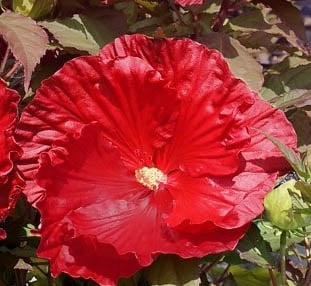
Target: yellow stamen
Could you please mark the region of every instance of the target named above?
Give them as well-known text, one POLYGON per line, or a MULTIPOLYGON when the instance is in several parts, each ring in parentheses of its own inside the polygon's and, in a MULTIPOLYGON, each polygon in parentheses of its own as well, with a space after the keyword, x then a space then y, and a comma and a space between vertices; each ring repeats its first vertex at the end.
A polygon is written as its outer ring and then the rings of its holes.
POLYGON ((164 174, 159 169, 152 167, 153 168, 146 167, 142 167, 144 168, 138 169, 135 172, 135 176, 138 182, 152 190, 158 190, 160 182, 161 183, 165 184, 167 181, 167 176, 164 174))

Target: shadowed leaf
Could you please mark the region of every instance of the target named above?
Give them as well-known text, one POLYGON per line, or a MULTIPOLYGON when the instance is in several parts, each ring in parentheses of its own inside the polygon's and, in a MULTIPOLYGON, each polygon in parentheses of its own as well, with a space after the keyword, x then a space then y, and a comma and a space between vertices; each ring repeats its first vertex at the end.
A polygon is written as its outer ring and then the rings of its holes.
MULTIPOLYGON (((278 17, 279 15, 273 13, 270 8, 260 7, 252 7, 252 8, 242 13, 238 16, 231 19, 228 23, 227 27, 229 31, 243 35, 244 34, 251 34, 258 31, 265 32, 280 38, 283 37, 293 46, 299 49, 306 54, 310 54, 308 50, 305 46, 305 42, 299 38, 297 34, 299 34, 299 36, 303 36, 303 30, 297 27, 301 25, 300 14, 298 20, 292 15, 293 20, 291 20, 291 25, 287 21, 287 25, 278 17)), ((292 9, 296 12, 299 12, 293 5, 292 9)), ((271 2, 283 2, 281 1, 268 1, 271 2)), ((285 16, 289 19, 289 13, 285 16)))
POLYGON ((269 266, 271 259, 267 246, 260 233, 259 229, 258 229, 253 223, 251 227, 241 241, 239 243, 237 247, 237 250, 241 258, 253 263, 254 263, 263 267, 265 267, 269 266))
POLYGON ((182 259, 176 256, 170 255, 161 256, 149 267, 144 271, 144 276, 147 281, 152 285, 174 285, 195 286, 199 286, 199 265, 198 259, 182 259))
POLYGON ((252 90, 258 91, 262 88, 263 80, 262 67, 248 52, 246 48, 241 45, 236 39, 234 39, 223 33, 218 32, 218 33, 211 32, 207 34, 202 38, 199 41, 204 44, 211 49, 216 49, 220 51, 224 56, 228 62, 231 69, 235 76, 242 79, 249 85, 252 90))
POLYGON ((287 113, 288 118, 293 125, 297 134, 298 140, 299 151, 304 153, 307 149, 311 147, 311 135, 310 137, 311 131, 311 105, 307 106, 301 107, 290 110, 287 113))
POLYGON ((303 20, 301 16, 301 14, 298 8, 293 5, 294 4, 289 1, 284 0, 274 1, 263 0, 259 1, 261 2, 265 5, 272 8, 273 12, 274 13, 282 20, 282 24, 286 26, 295 33, 296 37, 300 38, 301 40, 306 41, 306 35, 303 20))
MULTIPOLYGON (((289 96, 289 100, 293 98, 298 98, 309 90, 311 89, 311 81, 309 80, 311 69, 310 58, 306 57, 302 57, 298 55, 294 55, 286 58, 280 63, 275 65, 270 69, 266 72, 265 81, 261 94, 264 99, 274 102, 278 100, 280 96, 289 96)), ((283 101, 282 104, 286 103, 286 101, 283 101)))
POLYGON ((295 154, 293 150, 292 150, 288 147, 282 143, 276 138, 266 133, 263 133, 263 135, 267 137, 282 153, 288 162, 291 166, 302 179, 306 179, 307 178, 307 174, 306 169, 300 158, 295 154))

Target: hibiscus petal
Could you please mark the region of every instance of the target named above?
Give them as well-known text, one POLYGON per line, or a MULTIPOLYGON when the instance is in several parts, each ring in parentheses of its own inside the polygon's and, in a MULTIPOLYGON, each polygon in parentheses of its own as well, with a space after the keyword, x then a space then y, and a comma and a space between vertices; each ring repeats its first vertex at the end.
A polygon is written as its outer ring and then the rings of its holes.
POLYGON ((15 169, 14 171, 9 174, 6 178, 6 182, 0 185, 0 222, 2 222, 14 209, 17 201, 20 196, 24 186, 24 182, 23 180, 16 171, 15 169))
MULTIPOLYGON (((156 154, 156 163, 159 168, 167 173, 172 170, 179 169, 196 177, 204 175, 225 175, 232 174, 238 170, 243 163, 239 155, 242 148, 247 146, 250 139, 246 127, 240 128, 239 126, 244 117, 243 113, 250 105, 252 101, 252 94, 241 81, 234 79, 223 82, 221 87, 214 87, 214 90, 208 90, 183 101, 173 138, 156 154)), ((211 78, 211 83, 215 81, 211 78)))
POLYGON ((15 128, 17 120, 17 106, 19 101, 19 97, 16 91, 14 91, 6 87, 6 83, 0 78, 0 182, 3 177, 12 171, 13 165, 13 161, 14 157, 21 154, 21 150, 15 142, 14 137, 15 128), (15 152, 15 155, 11 154, 15 152))
POLYGON ((198 5, 203 4, 204 0, 175 0, 176 3, 182 5, 180 6, 194 5, 198 5))
MULTIPOLYGON (((14 208, 18 198, 22 190, 24 183, 17 172, 15 167, 16 161, 22 153, 21 148, 16 144, 14 136, 17 119, 17 108, 19 100, 19 97, 16 91, 7 88, 6 84, 0 77, 0 222, 4 220, 14 208)), ((0 229, 1 232, 0 239, 5 239, 5 234, 4 230, 0 229)))
POLYGON ((181 172, 176 172, 169 177, 167 186, 174 200, 173 206, 173 210, 169 215, 166 221, 170 227, 176 227, 181 224, 186 223, 190 225, 201 224, 209 222, 221 228, 229 229, 242 227, 262 213, 263 209, 262 201, 266 193, 270 191, 277 174, 243 172, 235 177, 227 177, 208 179, 210 178, 194 178, 181 172))
POLYGON ((202 45, 189 40, 163 39, 151 39, 141 35, 119 37, 112 44, 105 46, 101 52, 103 60, 116 57, 133 56, 138 57, 146 61, 162 74, 163 78, 168 79, 177 92, 182 102, 181 109, 175 132, 171 142, 158 154, 157 165, 161 170, 167 172, 178 168, 189 173, 193 176, 199 176, 207 174, 218 175, 232 174, 237 170, 240 164, 239 151, 241 147, 247 145, 249 138, 247 130, 243 128, 237 128, 237 123, 243 119, 243 113, 254 103, 253 94, 244 83, 234 78, 221 54, 214 50, 209 50, 202 45))
POLYGON ((288 165, 283 158, 283 156, 276 146, 262 134, 264 132, 275 137, 290 148, 296 149, 297 145, 297 138, 295 135, 295 131, 290 123, 286 118, 283 112, 271 107, 271 105, 263 101, 257 96, 255 96, 256 103, 246 112, 247 119, 242 123, 242 127, 247 126, 251 137, 251 142, 242 152, 244 158, 248 161, 256 161, 259 165, 261 160, 262 163, 266 163, 264 167, 267 171, 269 169, 273 172, 277 170, 288 169, 288 165))
MULTIPOLYGON (((134 173, 125 168, 117 150, 103 135, 105 134, 98 123, 83 127, 80 137, 63 144, 68 153, 65 161, 53 166, 53 161, 49 158, 54 155, 52 149, 49 154, 42 154, 41 165, 37 181, 46 191, 46 198, 37 204, 42 216, 42 238, 50 234, 44 230, 52 224, 70 224, 74 230, 74 237, 93 235, 97 237, 99 243, 110 244, 114 245, 122 255, 131 251, 140 256, 140 264, 150 264, 152 260, 150 248, 153 250, 161 247, 161 239, 160 225, 163 220, 158 213, 156 205, 150 203, 150 195, 152 191, 146 188, 137 182, 134 173), (133 232, 133 225, 140 224, 140 231, 133 232), (143 234, 149 234, 145 236, 146 241, 143 240, 143 234), (138 240, 145 242, 137 245, 138 240), (148 236, 152 234, 153 240, 148 236)), ((164 208, 169 208, 169 203, 162 202, 164 208)))
POLYGON ((216 226, 226 229, 230 229, 234 227, 241 227, 261 214, 263 210, 263 200, 265 196, 272 188, 277 176, 277 172, 272 173, 268 173, 263 170, 257 169, 256 170, 251 166, 247 166, 252 163, 247 163, 245 170, 233 177, 217 177, 209 178, 215 189, 222 190, 219 196, 222 196, 223 200, 232 205, 232 209, 220 220, 214 222, 216 226), (251 169, 251 171, 247 171, 247 169, 251 169))
POLYGON ((42 152, 47 151, 60 140, 63 140, 66 134, 78 133, 82 126, 95 121, 101 123, 108 139, 119 148, 123 159, 129 168, 133 170, 140 166, 152 164, 151 159, 153 149, 161 146, 171 137, 178 112, 178 101, 173 89, 167 87, 167 82, 151 66, 140 59, 131 57, 110 61, 103 63, 100 57, 93 56, 89 57, 80 57, 69 62, 51 78, 45 81, 37 92, 35 98, 24 110, 18 132, 18 139, 23 145, 25 152, 20 167, 24 174, 30 181, 25 192, 29 197, 36 199, 29 187, 33 185, 31 181, 37 172, 38 155, 42 152))
POLYGON ((134 174, 125 167, 122 161, 119 153, 115 146, 105 138, 102 126, 98 124, 91 124, 84 127, 81 131, 80 137, 76 139, 72 139, 68 142, 63 142, 64 157, 65 161, 60 160, 56 163, 53 159, 55 150, 54 149, 47 153, 41 155, 41 165, 37 180, 38 184, 45 189, 49 190, 53 185, 53 190, 46 193, 52 199, 45 199, 44 202, 45 209, 44 216, 49 216, 56 221, 70 210, 89 205, 95 204, 99 201, 111 199, 127 198, 139 194, 143 195, 150 192, 150 191, 137 182, 134 174), (54 208, 58 208, 56 213, 54 208), (49 211, 53 212, 51 214, 47 213, 49 211), (65 187, 68 191, 64 192, 65 187))
POLYGON ((46 198, 38 203, 38 207, 42 216, 41 242, 38 255, 50 259, 54 276, 63 270, 73 275, 80 275, 84 277, 90 277, 97 281, 114 280, 110 277, 129 275, 134 273, 138 267, 127 266, 125 262, 121 272, 116 270, 120 264, 119 260, 126 261, 130 264, 144 266, 149 265, 158 253, 174 253, 183 257, 201 257, 211 252, 218 252, 232 249, 245 231, 246 226, 228 232, 212 224, 212 228, 201 225, 200 231, 190 232, 191 227, 184 227, 179 230, 167 227, 165 220, 171 210, 171 195, 165 190, 155 192, 145 188, 137 182, 134 175, 125 168, 117 151, 104 136, 100 125, 93 124, 83 128, 80 136, 73 139, 69 142, 63 144, 66 160, 53 164, 50 158, 54 150, 42 155, 40 168, 37 179, 39 185, 46 189, 46 198), (102 254, 102 259, 110 259, 109 254, 115 262, 111 267, 103 271, 95 267, 93 260, 88 255, 83 261, 83 254, 79 252, 79 246, 89 243, 90 238, 97 252, 102 254), (132 258, 136 257, 137 261, 133 262, 132 258), (96 240, 91 239, 96 236, 96 240))
POLYGON ((91 278, 102 285, 117 285, 117 280, 121 277, 129 277, 139 270, 141 267, 138 263, 136 258, 133 254, 119 255, 115 249, 110 245, 99 243, 95 237, 89 236, 82 236, 71 239, 67 239, 66 234, 67 229, 62 224, 52 224, 52 231, 45 230, 42 234, 43 238, 39 246, 37 253, 39 257, 50 259, 50 270, 53 277, 55 277, 63 272, 75 277, 83 277, 87 279, 91 278), (48 235, 47 239, 44 238, 48 235))
MULTIPOLYGON (((209 253, 221 252, 235 247, 239 239, 243 236, 249 225, 244 225, 235 229, 226 230, 214 225, 201 224, 197 225, 183 225, 176 228, 169 228, 164 224, 163 219, 167 214, 160 210, 155 198, 150 197, 143 200, 137 200, 136 202, 116 201, 108 201, 96 206, 77 209, 69 214, 67 218, 71 225, 75 225, 75 235, 96 236, 99 242, 111 244, 117 249, 119 254, 134 253, 138 260, 140 265, 147 266, 152 263, 157 254, 162 253, 168 254, 173 253, 185 258, 194 257, 201 257, 209 253), (96 219, 90 217, 90 211, 96 219), (139 229, 135 228, 139 224, 139 229)), ((162 195, 167 197, 167 193, 162 195)))
POLYGON ((201 224, 209 221, 215 224, 220 221, 234 208, 237 197, 235 196, 226 197, 222 192, 222 188, 211 182, 206 178, 194 178, 182 172, 176 172, 170 175, 168 181, 167 185, 166 185, 172 196, 174 201, 173 206, 173 210, 166 221, 170 227, 175 227, 184 222, 191 224, 201 224))

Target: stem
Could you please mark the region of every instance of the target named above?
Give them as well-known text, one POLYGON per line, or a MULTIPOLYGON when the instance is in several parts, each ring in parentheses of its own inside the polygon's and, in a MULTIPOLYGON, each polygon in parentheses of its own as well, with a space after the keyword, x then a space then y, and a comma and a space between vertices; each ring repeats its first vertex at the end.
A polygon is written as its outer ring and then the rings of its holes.
POLYGON ((193 23, 194 25, 193 30, 194 36, 194 40, 198 38, 199 36, 199 25, 198 21, 199 19, 197 14, 195 13, 193 13, 193 17, 194 21, 193 23))
POLYGON ((209 283, 206 277, 206 273, 212 269, 212 268, 224 257, 220 256, 218 257, 210 263, 203 266, 202 267, 200 270, 200 272, 201 286, 208 286, 209 284, 209 283))
POLYGON ((0 68, 0 72, 1 74, 4 70, 9 56, 9 52, 10 52, 9 46, 8 45, 2 61, 1 64, 0 68))
POLYGON ((311 263, 311 254, 310 247, 311 249, 310 244, 310 242, 307 236, 306 238, 305 236, 304 241, 306 252, 306 257, 308 265, 309 267, 311 263))
POLYGON ((218 257, 213 261, 209 264, 204 265, 201 269, 201 272, 207 272, 219 262, 222 258, 222 256, 221 256, 219 257, 218 257))
POLYGON ((270 278, 273 286, 277 286, 277 281, 272 268, 270 266, 268 269, 270 278))
POLYGON ((187 26, 187 25, 183 20, 181 15, 179 9, 178 10, 176 6, 173 2, 172 7, 177 17, 179 22, 180 22, 181 25, 187 26))
POLYGON ((215 32, 218 32, 221 28, 222 27, 224 22, 227 17, 228 13, 228 10, 230 6, 230 0, 222 0, 220 9, 212 26, 212 30, 215 32))
POLYGON ((281 279, 281 284, 282 286, 286 286, 287 285, 286 270, 286 246, 287 240, 286 242, 287 236, 287 231, 284 230, 281 235, 280 240, 280 261, 281 279))
POLYGON ((303 286, 309 286, 311 282, 311 269, 309 265, 306 275, 305 276, 305 277, 303 286))
POLYGON ((2 77, 6 80, 7 80, 15 73, 20 66, 20 63, 19 62, 15 62, 15 63, 11 69, 2 77))
POLYGON ((227 274, 230 267, 230 264, 228 264, 221 275, 217 280, 215 284, 217 285, 221 285, 219 284, 224 281, 228 276, 225 274, 227 274))

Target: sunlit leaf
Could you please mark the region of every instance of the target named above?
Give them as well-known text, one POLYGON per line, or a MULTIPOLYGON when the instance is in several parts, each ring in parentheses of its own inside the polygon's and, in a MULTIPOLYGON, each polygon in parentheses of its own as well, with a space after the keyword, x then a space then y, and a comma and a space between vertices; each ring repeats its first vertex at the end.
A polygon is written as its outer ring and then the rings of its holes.
POLYGON ((170 255, 164 255, 166 256, 161 256, 149 267, 144 271, 144 278, 152 285, 174 285, 195 286, 200 286, 199 273, 199 264, 198 259, 182 259, 176 256, 170 255))
POLYGON ((286 58, 280 63, 272 66, 266 73, 264 85, 261 94, 264 99, 274 102, 281 96, 290 96, 301 95, 311 89, 311 82, 309 78, 311 71, 311 65, 310 58, 304 57, 298 55, 294 55, 286 58))
POLYGON ((156 9, 157 3, 154 1, 139 0, 135 0, 136 3, 142 6, 148 10, 152 12, 156 9))
POLYGON ((53 0, 13 0, 13 10, 25 16, 28 16, 34 19, 37 19, 43 17, 47 15, 51 12, 54 7, 55 1, 53 0))
POLYGON ((99 52, 100 48, 114 39, 121 34, 126 32, 127 28, 125 21, 125 18, 121 12, 107 9, 102 9, 97 15, 92 18, 85 15, 75 15, 71 18, 48 21, 41 22, 41 25, 48 29, 63 47, 74 48, 81 51, 85 51, 91 54, 95 54, 99 52))
POLYGON ((237 40, 223 33, 218 32, 218 33, 211 32, 206 34, 203 38, 200 38, 200 42, 204 44, 209 48, 220 50, 228 62, 231 69, 236 77, 238 77, 242 79, 250 86, 252 90, 258 91, 262 88, 263 80, 262 67, 258 63, 248 52, 246 48, 241 45, 237 40))
POLYGON ((30 83, 32 72, 42 56, 43 56, 47 48, 48 40, 47 34, 45 32, 41 27, 36 24, 36 22, 29 18, 9 11, 6 11, 0 15, 0 35, 2 35, 7 42, 15 58, 23 64, 25 77, 24 82, 24 88, 27 92, 30 83))
POLYGON ((286 109, 289 107, 293 106, 297 107, 301 107, 309 105, 311 106, 311 91, 309 90, 291 90, 290 92, 279 97, 274 101, 272 102, 274 106, 275 106, 280 109, 286 109))
MULTIPOLYGON (((271 35, 278 36, 278 38, 284 37, 288 42, 302 51, 306 54, 308 54, 308 50, 306 49, 303 41, 299 39, 294 31, 290 28, 276 15, 272 13, 270 8, 258 7, 254 7, 245 11, 238 16, 231 19, 228 23, 227 28, 228 32, 234 32, 242 35, 260 31, 268 33, 271 35)), ((297 19, 292 20, 297 22, 297 19)))
POLYGON ((237 265, 234 265, 229 268, 229 271, 233 276, 237 286, 265 286, 270 285, 270 276, 268 270, 269 269, 259 268, 247 269, 241 266, 237 265))
POLYGON ((21 258, 19 259, 18 260, 15 266, 14 265, 14 269, 25 270, 31 271, 32 270, 32 266, 28 263, 27 263, 22 259, 21 258))

